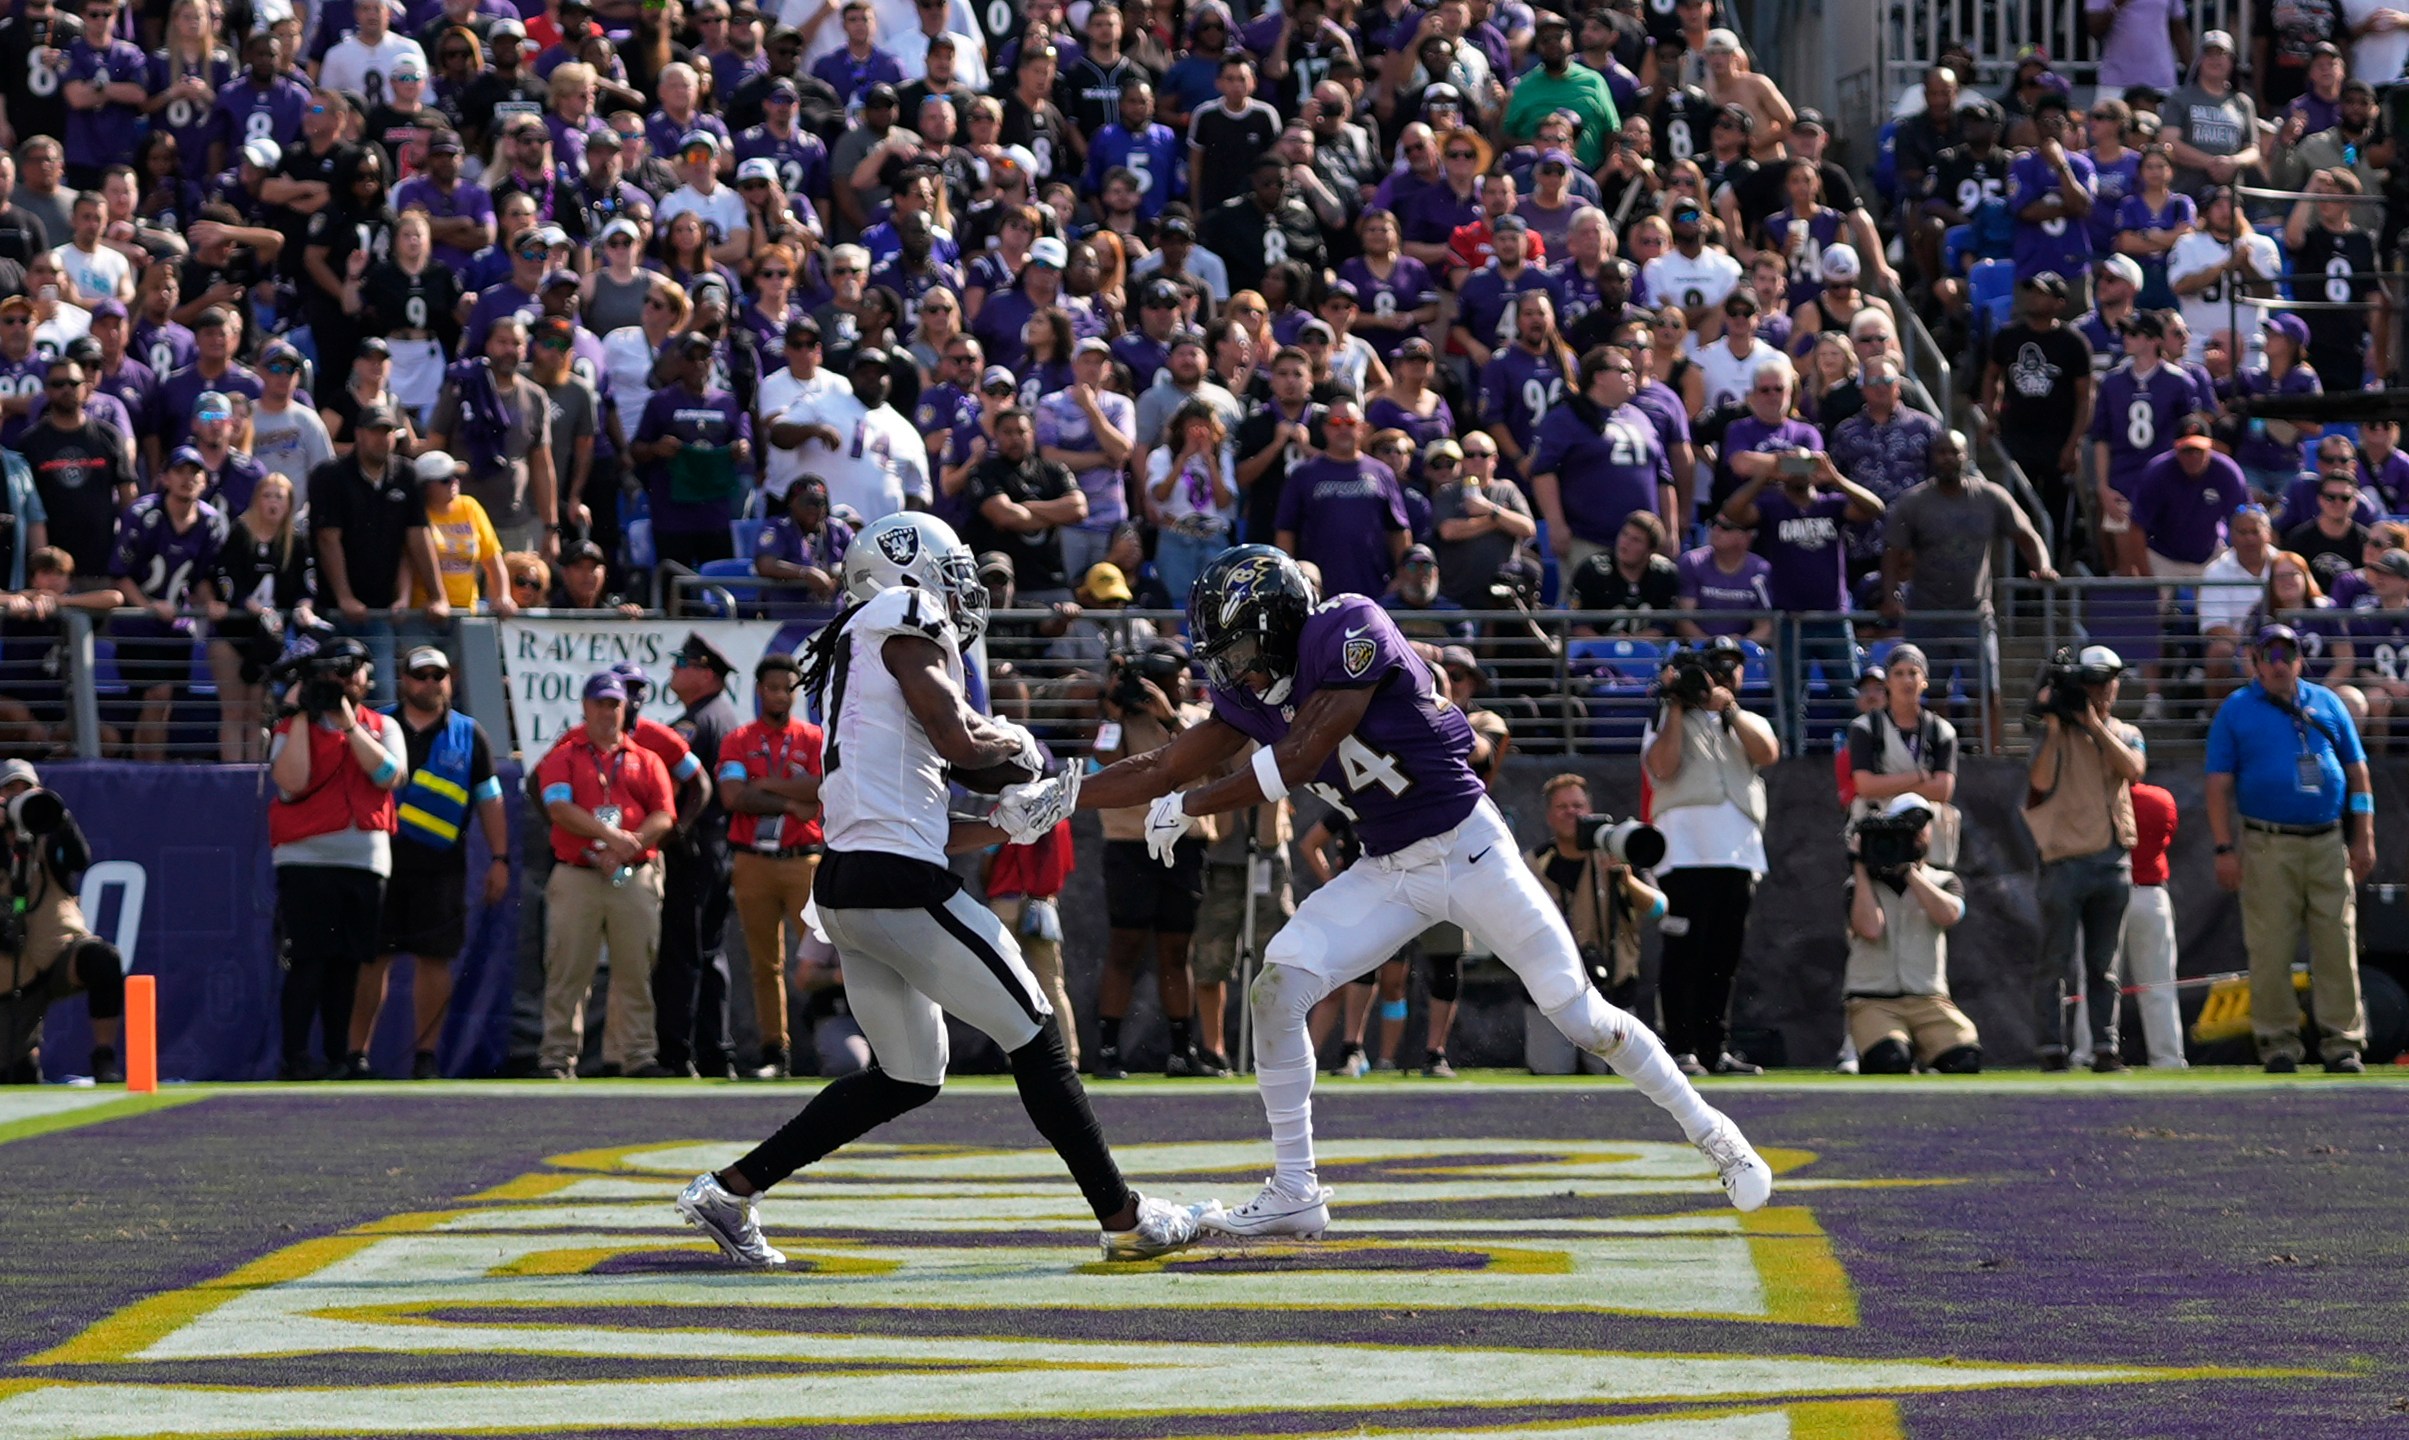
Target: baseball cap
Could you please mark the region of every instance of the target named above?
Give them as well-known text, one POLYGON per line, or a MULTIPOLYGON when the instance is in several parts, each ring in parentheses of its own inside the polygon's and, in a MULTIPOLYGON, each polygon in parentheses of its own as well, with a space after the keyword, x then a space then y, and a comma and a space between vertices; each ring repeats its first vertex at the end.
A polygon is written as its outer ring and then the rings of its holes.
POLYGON ((1468 670, 1485 678, 1487 673, 1467 646, 1451 645, 1442 648, 1440 655, 1441 667, 1449 671, 1468 670))
POLYGON ((1417 543, 1409 547, 1398 562, 1402 566, 1426 565, 1435 567, 1437 563, 1435 553, 1429 546, 1417 543))
POLYGON ((354 422, 355 430, 381 429, 390 430, 396 428, 398 422, 394 409, 382 402, 373 402, 362 407, 354 422))
MULTIPOLYGON (((389 72, 389 78, 396 81, 405 80, 424 80, 427 76, 425 64, 415 56, 405 54, 394 62, 389 72)), ((569 4, 578 4, 581 0, 564 0, 564 8, 569 4)))
POLYGON ((1074 356, 1092 354, 1110 355, 1110 344, 1100 337, 1089 336, 1078 341, 1074 348, 1074 356))
POLYGON ((633 220, 623 218, 613 220, 604 227, 600 238, 604 243, 619 235, 624 235, 633 240, 641 240, 642 233, 640 228, 633 220))
POLYGON ((449 453, 442 451, 428 451, 418 456, 415 461, 416 478, 422 483, 427 483, 450 480, 456 477, 460 468, 459 462, 449 453))
POLYGON ((1536 168, 1545 168, 1552 165, 1569 169, 1572 163, 1570 154, 1559 147, 1551 147, 1540 152, 1536 164, 1536 168))
POLYGON ((20 759, 11 759, 0 763, 0 786, 21 782, 31 785, 39 785, 38 772, 30 762, 20 759))
POLYGON ((580 278, 575 272, 562 268, 547 272, 539 283, 539 293, 563 286, 574 289, 580 285, 580 278))
POLYGON ((1862 270, 1861 261, 1854 247, 1844 243, 1836 243, 1824 250, 1820 264, 1822 277, 1828 281, 1854 280, 1860 277, 1862 270))
POLYGON ((1158 227, 1158 236, 1163 237, 1174 237, 1192 240, 1196 237, 1195 225, 1187 217, 1174 215, 1163 218, 1158 227))
POLYGON ((1134 597, 1123 570, 1109 562, 1099 562, 1086 572, 1078 589, 1079 596, 1109 601, 1126 602, 1134 597))
POLYGON ((1888 669, 1894 671, 1902 667, 1909 667, 1929 675, 1931 667, 1925 652, 1917 644, 1903 643, 1893 647, 1884 661, 1888 669))
POLYGON ((1414 336, 1401 343, 1398 353, 1400 358, 1415 358, 1425 360, 1434 359, 1434 351, 1429 341, 1422 336, 1414 336))
POLYGON ((2115 254, 2102 261, 2100 267, 2103 273, 2113 275, 2138 289, 2144 282, 2144 277, 2138 262, 2128 255, 2115 254))
POLYGON ((1740 42, 1735 32, 1727 28, 1717 27, 1708 31, 1703 48, 1706 54, 1725 53, 1739 53, 1741 48, 1740 42))
POLYGON ((1324 296, 1324 303, 1334 300, 1342 300, 1349 304, 1360 306, 1360 292, 1353 282, 1341 279, 1333 282, 1326 290, 1324 296))
POLYGON ((389 342, 382 336, 368 336, 361 338, 357 345, 355 354, 361 354, 388 359, 392 356, 389 342))
POLYGON ((261 169, 274 169, 281 161, 282 149, 272 140, 263 137, 246 142, 241 151, 244 160, 261 169))
POLYGON ((1805 132, 1829 135, 1831 126, 1828 120, 1821 111, 1810 107, 1801 109, 1796 112, 1791 127, 1793 132, 1805 132))
POLYGON ((429 154, 441 153, 458 155, 464 153, 464 144, 460 136, 455 132, 447 129, 437 132, 427 140, 426 149, 429 154))
POLYGON ((870 86, 863 94, 862 103, 864 108, 880 107, 895 108, 900 104, 899 90, 890 83, 880 82, 870 86))
POLYGON ((547 248, 566 248, 569 244, 569 238, 562 227, 552 224, 544 224, 529 232, 541 238, 547 248))
POLYGON ((716 272, 704 274, 695 281, 691 288, 690 295, 694 302, 699 304, 705 292, 716 292, 725 304, 729 295, 729 287, 726 279, 716 272))
POLYGON ((2298 315, 2289 313, 2270 314, 2263 323, 2263 329, 2268 332, 2282 334, 2297 347, 2306 347, 2310 342, 2310 332, 2305 320, 2298 315))
POLYGON ((778 100, 793 101, 799 98, 799 88, 791 77, 780 76, 772 81, 767 92, 766 99, 774 101, 778 100))
POLYGON ((2085 669, 2100 669, 2121 674, 2126 665, 2120 654, 2107 645, 2094 644, 2082 648, 2078 655, 2078 664, 2085 669))
POLYGON ((2213 49, 2221 49, 2230 54, 2238 53, 2233 36, 2225 30, 2216 29, 2207 31, 2201 36, 2199 49, 2203 52, 2213 49))
POLYGON ((982 582, 993 580, 1009 581, 1015 578, 1014 562, 1008 554, 998 551, 982 552, 976 559, 976 573, 982 582))
POLYGON ((2409 552, 2394 549, 2383 552, 2376 561, 2373 568, 2383 571, 2398 578, 2409 579, 2409 552))
POLYGON ((177 448, 167 459, 164 468, 170 470, 189 464, 197 468, 206 469, 206 462, 197 447, 186 445, 177 448))
POLYGON ((2274 645, 2287 645, 2297 651, 2301 645, 2299 635, 2291 626, 2284 624, 2273 624, 2262 627, 2256 634, 2253 641, 2254 646, 2262 651, 2274 645))
POLYGON ((981 390, 991 390, 1001 388, 1009 391, 1017 388, 1017 381, 1012 371, 1002 366, 990 366, 982 373, 980 384, 981 390))
POLYGON ((737 167, 736 180, 739 185, 755 180, 775 183, 777 176, 775 163, 767 158, 758 156, 745 161, 737 167))
POLYGON ((1919 824, 1930 820, 1933 813, 1928 803, 1919 795, 1913 792, 1905 792, 1893 797, 1882 806, 1881 814, 1893 818, 1915 818, 1919 824))
POLYGON ((621 138, 616 131, 605 128, 588 132, 584 142, 584 149, 589 152, 599 149, 609 150, 615 149, 622 143, 621 138))
POLYGON ((1490 226, 1493 236, 1509 233, 1526 234, 1530 231, 1528 222, 1518 214, 1509 213, 1498 217, 1492 221, 1490 226))
POLYGON ((622 676, 610 670, 603 670, 590 675, 583 687, 582 698, 586 700, 598 699, 624 702, 629 696, 622 676))
POLYGON ((2141 335, 2157 339, 2164 339, 2164 323, 2155 312, 2139 309, 2126 317, 2121 323, 2121 328, 2126 335, 2141 335))
POLYGON ((443 650, 433 646, 419 646, 410 650, 405 657, 402 669, 407 673, 423 668, 434 668, 448 672, 451 668, 451 663, 443 650))
POLYGON ((720 149, 720 142, 715 134, 706 130, 696 129, 687 132, 680 139, 678 146, 679 152, 698 147, 708 149, 715 157, 720 149))
POLYGON ((857 370, 867 366, 885 369, 893 362, 885 349, 874 346, 862 346, 854 351, 848 363, 848 370, 857 370))
POLYGON ((1049 236, 1034 240, 1028 251, 1029 263, 1042 264, 1057 271, 1067 266, 1067 247, 1060 239, 1049 236))
POLYGON ((561 562, 564 566, 582 563, 602 564, 607 560, 601 545, 590 539, 577 541, 564 547, 561 554, 561 562))
POLYGON ((2055 272, 2045 270, 2034 274, 2023 282, 2026 288, 2062 300, 2068 297, 2068 288, 2063 278, 2055 272))
POLYGON ((211 390, 202 392, 196 399, 193 414, 195 419, 206 420, 226 420, 231 418, 231 401, 224 392, 211 390))
POLYGON ((1306 322, 1298 331, 1298 340, 1300 344, 1318 341, 1325 344, 1334 344, 1336 339, 1335 331, 1325 322, 1315 318, 1306 322))

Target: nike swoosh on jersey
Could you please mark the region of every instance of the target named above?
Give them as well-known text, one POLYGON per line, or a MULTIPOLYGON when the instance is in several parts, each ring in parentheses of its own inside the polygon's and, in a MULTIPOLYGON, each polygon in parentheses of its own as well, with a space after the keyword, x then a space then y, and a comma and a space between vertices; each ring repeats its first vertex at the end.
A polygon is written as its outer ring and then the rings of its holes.
POLYGON ((1495 847, 1485 847, 1483 850, 1472 856, 1468 862, 1469 865, 1476 865, 1495 847))
POLYGON ((1350 628, 1344 632, 1344 638, 1351 640, 1360 637, 1368 632, 1369 626, 1350 628))

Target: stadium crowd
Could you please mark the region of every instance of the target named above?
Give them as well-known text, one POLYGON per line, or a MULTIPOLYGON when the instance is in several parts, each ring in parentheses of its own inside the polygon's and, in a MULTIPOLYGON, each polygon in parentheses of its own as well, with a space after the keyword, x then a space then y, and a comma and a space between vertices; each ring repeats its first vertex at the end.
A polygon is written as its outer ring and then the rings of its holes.
MULTIPOLYGON (((730 0, 172 0, 22 0, 0 39, 0 748, 41 759, 67 744, 62 610, 110 611, 111 753, 165 759, 179 706, 205 674, 220 706, 217 759, 265 760, 268 673, 302 633, 356 641, 381 704, 461 613, 645 613, 676 573, 751 577, 773 613, 829 613, 852 534, 900 507, 932 509, 968 538, 996 595, 1048 617, 997 634, 999 701, 1037 698, 1015 661, 1066 653, 1094 672, 1081 703, 1159 636, 1095 612, 1178 605, 1199 568, 1232 542, 1272 542, 1314 565, 1325 588, 1383 597, 1472 689, 1516 609, 1578 611, 1584 635, 1765 647, 1787 639, 1830 680, 1859 672, 1865 641, 1902 638, 1952 672, 1983 651, 1998 549, 2020 573, 2154 576, 2187 587, 2179 625, 2216 698, 2253 679, 2254 639, 2290 615, 2307 678, 2332 682, 2355 722, 2388 724, 2409 682, 2409 482, 2394 422, 2332 427, 2244 415, 2247 400, 2379 386, 2394 368, 2391 262, 2393 137, 2378 98, 2409 62, 2397 11, 2361 25, 2325 2, 2282 8, 2239 47, 2174 6, 2088 6, 2098 84, 2075 85, 2033 50, 1993 94, 1976 77, 2007 57, 1947 52, 1840 165, 1831 118, 1791 103, 1714 0, 1556 8, 1513 0, 1076 1, 730 0), (1920 325, 1964 357, 1965 395, 1931 393, 1903 346, 1920 325), (2015 468, 1986 478, 1974 458, 1988 438, 2015 468)), ((1181 932, 1177 905, 1115 919, 1117 986, 1181 932)), ((1730 920, 1731 878, 1675 868, 1671 903, 1730 920)), ((1044 930, 1046 865, 1033 865, 1018 923, 1044 930)), ((1698 1021, 1698 1063, 1720 1064, 1720 1022, 1698 1021)), ((2153 659, 2140 715, 2166 711, 2153 659)), ((661 1062, 614 1040, 629 1070, 661 1062)))

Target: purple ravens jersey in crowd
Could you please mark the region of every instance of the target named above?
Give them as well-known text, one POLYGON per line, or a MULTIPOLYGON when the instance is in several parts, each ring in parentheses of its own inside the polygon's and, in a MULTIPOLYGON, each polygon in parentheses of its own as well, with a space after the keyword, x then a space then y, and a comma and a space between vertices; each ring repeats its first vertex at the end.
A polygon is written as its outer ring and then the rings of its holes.
POLYGON ((1352 816, 1367 854, 1384 855, 1459 826, 1485 794, 1468 761, 1474 739, 1465 715, 1442 697, 1438 681, 1381 606, 1359 594, 1343 594, 1316 605, 1303 626, 1294 681, 1284 703, 1274 707, 1246 689, 1212 689, 1216 717, 1266 746, 1286 738, 1297 712, 1321 688, 1373 687, 1376 692, 1355 732, 1342 742, 1310 784, 1314 793, 1352 816))

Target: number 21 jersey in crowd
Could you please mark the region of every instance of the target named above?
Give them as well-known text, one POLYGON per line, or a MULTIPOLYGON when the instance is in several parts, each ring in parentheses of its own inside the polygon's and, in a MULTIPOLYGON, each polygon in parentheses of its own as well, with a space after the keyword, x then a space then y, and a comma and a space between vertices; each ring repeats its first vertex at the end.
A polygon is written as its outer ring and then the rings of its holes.
POLYGON ((1375 693, 1357 728, 1328 759, 1309 786, 1316 795, 1353 817, 1367 854, 1385 855, 1460 825, 1486 793, 1468 762, 1474 738, 1465 715, 1443 698, 1437 679, 1380 606, 1362 595, 1344 594, 1317 604, 1303 626, 1294 681, 1282 704, 1274 706, 1244 687, 1211 690, 1217 718, 1266 746, 1284 740, 1303 704, 1321 688, 1372 688, 1375 693))

